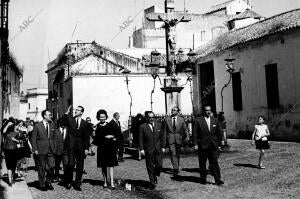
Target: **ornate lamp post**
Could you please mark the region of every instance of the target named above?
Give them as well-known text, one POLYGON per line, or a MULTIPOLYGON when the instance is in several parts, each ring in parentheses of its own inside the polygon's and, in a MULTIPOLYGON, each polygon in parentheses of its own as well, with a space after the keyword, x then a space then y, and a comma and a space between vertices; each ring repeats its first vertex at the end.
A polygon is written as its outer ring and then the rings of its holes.
POLYGON ((226 68, 226 72, 230 73, 229 74, 229 79, 227 83, 222 87, 221 92, 221 110, 223 113, 223 92, 226 87, 230 84, 232 78, 232 74, 234 71, 234 63, 233 63, 235 59, 233 58, 227 58, 225 59, 226 63, 225 66, 226 68))
POLYGON ((132 97, 131 93, 129 89, 129 82, 130 80, 128 78, 128 74, 132 71, 128 70, 130 69, 124 68, 122 69, 121 69, 122 71, 123 69, 122 74, 124 74, 126 79, 125 80, 127 88, 128 94, 130 97, 130 111, 128 121, 128 137, 129 145, 131 148, 132 144, 133 138, 131 131, 132 117, 132 97))
POLYGON ((160 83, 163 87, 160 89, 165 92, 166 102, 166 114, 169 114, 168 110, 174 106, 178 106, 179 108, 180 102, 180 92, 189 81, 190 87, 190 92, 192 105, 193 107, 193 90, 192 86, 193 62, 193 58, 197 55, 191 48, 189 52, 190 53, 184 54, 184 51, 180 48, 178 52, 174 58, 174 63, 177 65, 183 65, 185 68, 184 72, 185 72, 187 76, 187 80, 185 84, 181 85, 178 85, 178 81, 179 79, 176 75, 174 70, 174 76, 171 77, 169 76, 164 79, 164 84, 162 84, 159 75, 159 71, 161 60, 161 54, 157 51, 155 50, 151 52, 150 63, 150 64, 146 66, 149 70, 150 68, 150 73, 153 78, 153 88, 151 92, 151 101, 150 99, 151 107, 151 111, 153 108, 153 102, 152 98, 155 88, 155 83, 157 78, 159 79, 160 83), (189 56, 187 60, 185 59, 186 55, 189 56))
POLYGON ((197 54, 194 50, 190 49, 190 50, 187 54, 188 58, 187 62, 188 66, 185 68, 184 72, 186 73, 187 77, 187 82, 189 82, 190 88, 190 94, 192 106, 193 114, 195 113, 194 109, 193 96, 193 86, 192 84, 193 80, 192 75, 193 77, 193 71, 194 71, 193 69, 194 59, 197 54))
POLYGON ((222 87, 221 92, 221 112, 219 112, 218 117, 218 119, 220 123, 223 130, 223 137, 224 141, 222 141, 222 145, 225 147, 228 147, 227 139, 226 124, 226 120, 224 115, 223 104, 223 92, 226 87, 230 84, 232 78, 232 74, 234 71, 234 60, 236 59, 230 57, 225 59, 226 63, 225 62, 226 72, 230 73, 229 74, 229 79, 227 83, 222 87))
POLYGON ((153 111, 153 95, 155 90, 156 80, 157 76, 159 79, 159 73, 160 57, 161 53, 160 53, 156 50, 155 50, 151 52, 150 64, 149 65, 151 75, 153 79, 153 90, 152 88, 150 99, 151 111, 153 111))

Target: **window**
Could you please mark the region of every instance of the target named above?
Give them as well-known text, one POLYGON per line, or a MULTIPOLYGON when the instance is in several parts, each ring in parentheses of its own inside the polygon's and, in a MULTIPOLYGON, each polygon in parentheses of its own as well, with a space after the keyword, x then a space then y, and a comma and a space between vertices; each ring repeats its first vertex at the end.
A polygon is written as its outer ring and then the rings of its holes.
POLYGON ((233 108, 235 111, 239 111, 243 109, 242 102, 242 96, 241 79, 241 74, 240 72, 236 72, 232 74, 232 84, 233 100, 233 108))
POLYGON ((266 85, 267 99, 268 108, 271 109, 279 108, 279 94, 278 81, 278 77, 277 64, 270 64, 265 66, 266 85))
POLYGON ((201 31, 201 41, 205 41, 205 31, 201 31))

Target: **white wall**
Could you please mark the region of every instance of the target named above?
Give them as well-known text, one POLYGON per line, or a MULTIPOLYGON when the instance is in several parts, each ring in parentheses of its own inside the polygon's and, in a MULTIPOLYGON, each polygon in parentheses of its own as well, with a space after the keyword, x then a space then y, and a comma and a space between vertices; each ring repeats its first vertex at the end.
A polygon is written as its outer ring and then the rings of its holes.
POLYGON ((299 29, 297 29, 272 36, 263 40, 247 43, 247 45, 241 45, 237 48, 232 48, 226 51, 206 57, 201 63, 208 61, 213 60, 214 64, 215 79, 216 79, 215 85, 217 112, 221 110, 221 99, 220 94, 222 86, 228 81, 228 75, 225 71, 225 63, 224 59, 231 55, 235 60, 234 66, 237 71, 241 71, 241 78, 243 111, 233 111, 232 83, 224 90, 224 110, 228 125, 227 128, 231 133, 236 133, 240 131, 252 130, 254 125, 257 121, 257 116, 261 114, 267 117, 269 126, 279 139, 291 139, 296 138, 300 140, 300 132, 299 128, 300 124, 300 70, 299 66, 300 60, 300 38, 299 29), (277 63, 278 76, 279 100, 281 108, 278 110, 269 110, 267 106, 266 81, 265 76, 265 65, 277 63), (286 123, 286 121, 290 122, 291 126, 286 123))
MULTIPOLYGON (((116 76, 77 76, 73 77, 73 106, 81 105, 85 107, 84 119, 85 117, 90 116, 93 122, 96 123, 96 112, 100 109, 104 109, 108 111, 109 119, 111 119, 114 112, 119 112, 121 117, 122 122, 127 120, 129 115, 129 108, 130 98, 127 91, 125 80, 125 76, 114 75, 116 76)), ((147 110, 151 110, 150 105, 150 96, 153 85, 153 78, 149 75, 129 75, 129 89, 132 95, 133 100, 132 115, 136 115, 138 113, 143 113, 147 110)), ((161 86, 157 78, 155 92, 153 95, 153 111, 157 114, 165 114, 165 103, 164 92, 160 90, 161 86)), ((187 84, 181 93, 182 113, 187 114, 191 114, 192 110, 189 84, 187 84)), ((181 77, 182 84, 184 84, 187 77, 181 77)))

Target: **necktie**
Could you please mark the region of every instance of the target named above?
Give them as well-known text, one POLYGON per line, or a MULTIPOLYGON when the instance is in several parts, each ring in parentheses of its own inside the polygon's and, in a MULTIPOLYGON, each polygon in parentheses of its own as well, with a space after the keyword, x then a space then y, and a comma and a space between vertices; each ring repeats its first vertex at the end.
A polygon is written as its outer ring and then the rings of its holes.
POLYGON ((154 127, 152 123, 150 123, 150 126, 153 133, 154 131, 154 127))
POLYGON ((79 121, 78 120, 80 119, 76 118, 76 126, 78 130, 79 128, 79 121))
POLYGON ((47 136, 49 139, 49 130, 48 123, 46 123, 46 128, 47 136))
POLYGON ((176 119, 177 118, 173 117, 173 130, 175 133, 176 129, 176 119))

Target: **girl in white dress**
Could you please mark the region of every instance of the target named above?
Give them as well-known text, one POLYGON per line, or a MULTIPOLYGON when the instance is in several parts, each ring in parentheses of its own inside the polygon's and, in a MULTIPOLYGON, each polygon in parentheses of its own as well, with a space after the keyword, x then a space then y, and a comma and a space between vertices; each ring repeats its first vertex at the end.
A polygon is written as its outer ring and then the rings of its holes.
POLYGON ((260 169, 265 169, 265 168, 262 164, 262 159, 264 155, 265 151, 265 149, 269 149, 270 147, 268 142, 268 138, 270 135, 270 133, 267 125, 265 124, 264 123, 264 118, 263 116, 259 116, 258 119, 258 123, 255 127, 254 131, 252 135, 252 144, 253 146, 255 142, 256 148, 256 149, 260 150, 260 154, 259 158, 258 167, 260 169))

